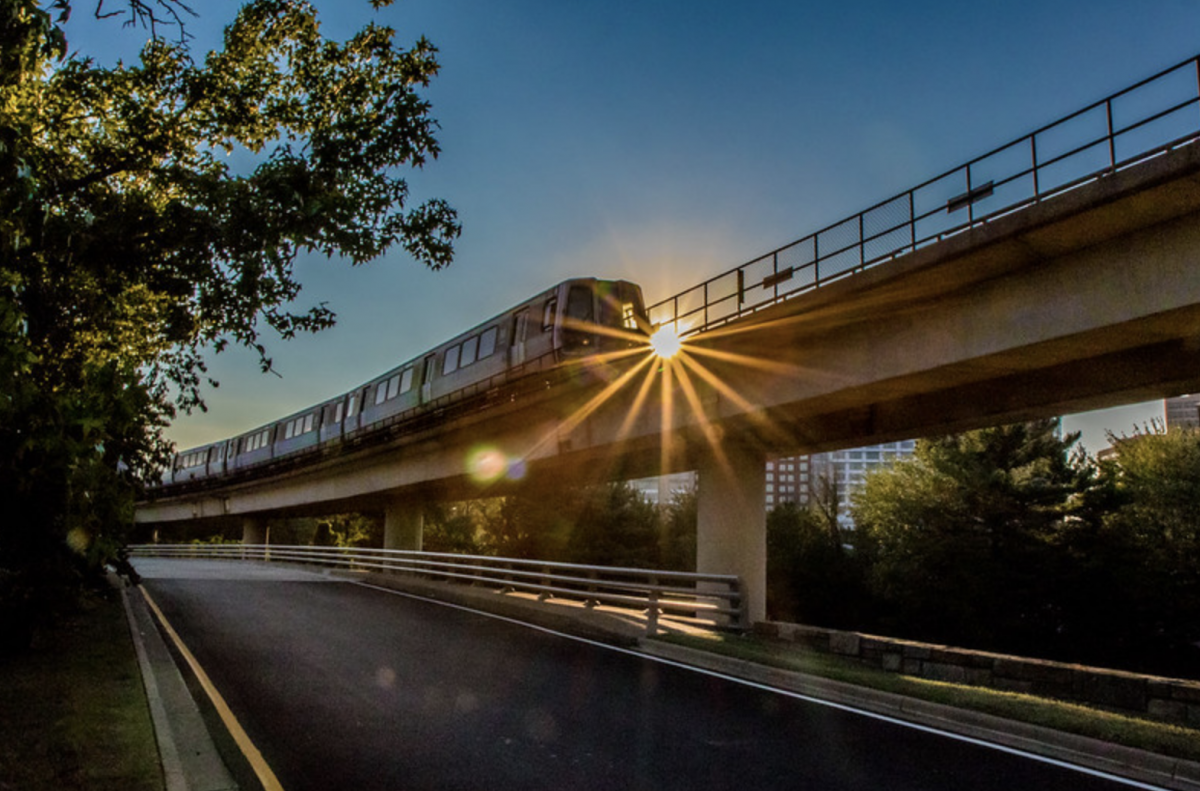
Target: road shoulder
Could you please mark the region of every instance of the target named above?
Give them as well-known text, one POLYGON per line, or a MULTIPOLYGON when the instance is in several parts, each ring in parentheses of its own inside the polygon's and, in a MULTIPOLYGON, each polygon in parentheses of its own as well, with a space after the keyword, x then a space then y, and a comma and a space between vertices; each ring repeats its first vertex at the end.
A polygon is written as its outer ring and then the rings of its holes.
POLYGON ((1180 791, 1200 791, 1200 764, 1016 721, 782 669, 651 639, 641 640, 641 650, 651 656, 783 690, 840 706, 848 707, 942 731, 958 736, 1140 782, 1180 791))

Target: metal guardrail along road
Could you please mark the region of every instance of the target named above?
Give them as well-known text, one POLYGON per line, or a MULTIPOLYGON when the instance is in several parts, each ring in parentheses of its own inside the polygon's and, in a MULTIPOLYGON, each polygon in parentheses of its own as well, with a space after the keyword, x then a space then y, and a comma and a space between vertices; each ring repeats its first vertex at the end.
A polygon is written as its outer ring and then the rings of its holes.
POLYGON ((647 611, 647 634, 657 633, 659 615, 681 616, 712 627, 742 629, 747 625, 738 576, 584 565, 530 560, 398 550, 276 545, 213 544, 143 544, 129 546, 133 558, 220 559, 298 563, 363 572, 411 574, 434 580, 489 587, 504 591, 521 591, 537 594, 540 599, 559 598, 584 602, 589 608, 601 604, 647 611))
POLYGON ((710 329, 1012 213, 1200 139, 1200 56, 1196 56, 850 217, 648 307, 652 325, 672 325, 682 337, 710 329))

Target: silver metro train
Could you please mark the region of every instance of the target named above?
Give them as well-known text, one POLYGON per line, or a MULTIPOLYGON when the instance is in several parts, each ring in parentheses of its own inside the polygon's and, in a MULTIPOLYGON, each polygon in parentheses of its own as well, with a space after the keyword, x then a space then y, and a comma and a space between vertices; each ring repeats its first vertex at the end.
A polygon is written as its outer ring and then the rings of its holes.
POLYGON ((640 287, 630 282, 590 278, 568 280, 521 303, 507 311, 341 395, 233 438, 178 453, 162 478, 163 486, 235 474, 366 435, 401 418, 416 417, 479 393, 481 387, 496 388, 574 360, 638 345, 632 335, 646 336, 649 327, 640 287))

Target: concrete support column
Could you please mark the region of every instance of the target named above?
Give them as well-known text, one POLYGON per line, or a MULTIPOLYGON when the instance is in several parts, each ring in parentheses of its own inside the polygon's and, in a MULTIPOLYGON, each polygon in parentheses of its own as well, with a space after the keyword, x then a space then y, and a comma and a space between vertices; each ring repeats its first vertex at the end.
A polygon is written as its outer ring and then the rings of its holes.
POLYGON ((266 520, 260 517, 245 517, 242 521, 243 532, 242 543, 250 545, 264 545, 269 543, 269 528, 266 523, 266 520))
POLYGON ((423 544, 423 509, 421 501, 411 498, 398 498, 387 504, 385 508, 384 539, 384 548, 414 551, 421 551, 423 544))
POLYGON ((719 452, 709 452, 699 465, 697 491, 697 572, 735 574, 741 577, 747 616, 751 624, 766 619, 766 559, 765 452, 730 442, 722 445, 719 452))

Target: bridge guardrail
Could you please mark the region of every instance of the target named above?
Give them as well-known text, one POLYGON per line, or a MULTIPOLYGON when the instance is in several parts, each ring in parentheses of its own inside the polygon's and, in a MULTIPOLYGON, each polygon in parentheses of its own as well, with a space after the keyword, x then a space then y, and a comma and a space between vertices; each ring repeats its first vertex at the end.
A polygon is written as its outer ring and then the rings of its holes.
POLYGON ((724 628, 748 629, 739 576, 573 564, 533 560, 400 550, 277 545, 212 544, 141 544, 128 547, 131 558, 226 559, 299 563, 366 572, 405 573, 442 581, 485 586, 505 591, 536 593, 541 600, 556 598, 581 601, 589 608, 602 604, 646 610, 648 635, 657 633, 659 616, 669 614, 724 628))
POLYGON ((711 329, 1004 216, 1200 139, 1200 55, 1152 76, 893 197, 648 307, 651 324, 673 326, 680 337, 711 329))

